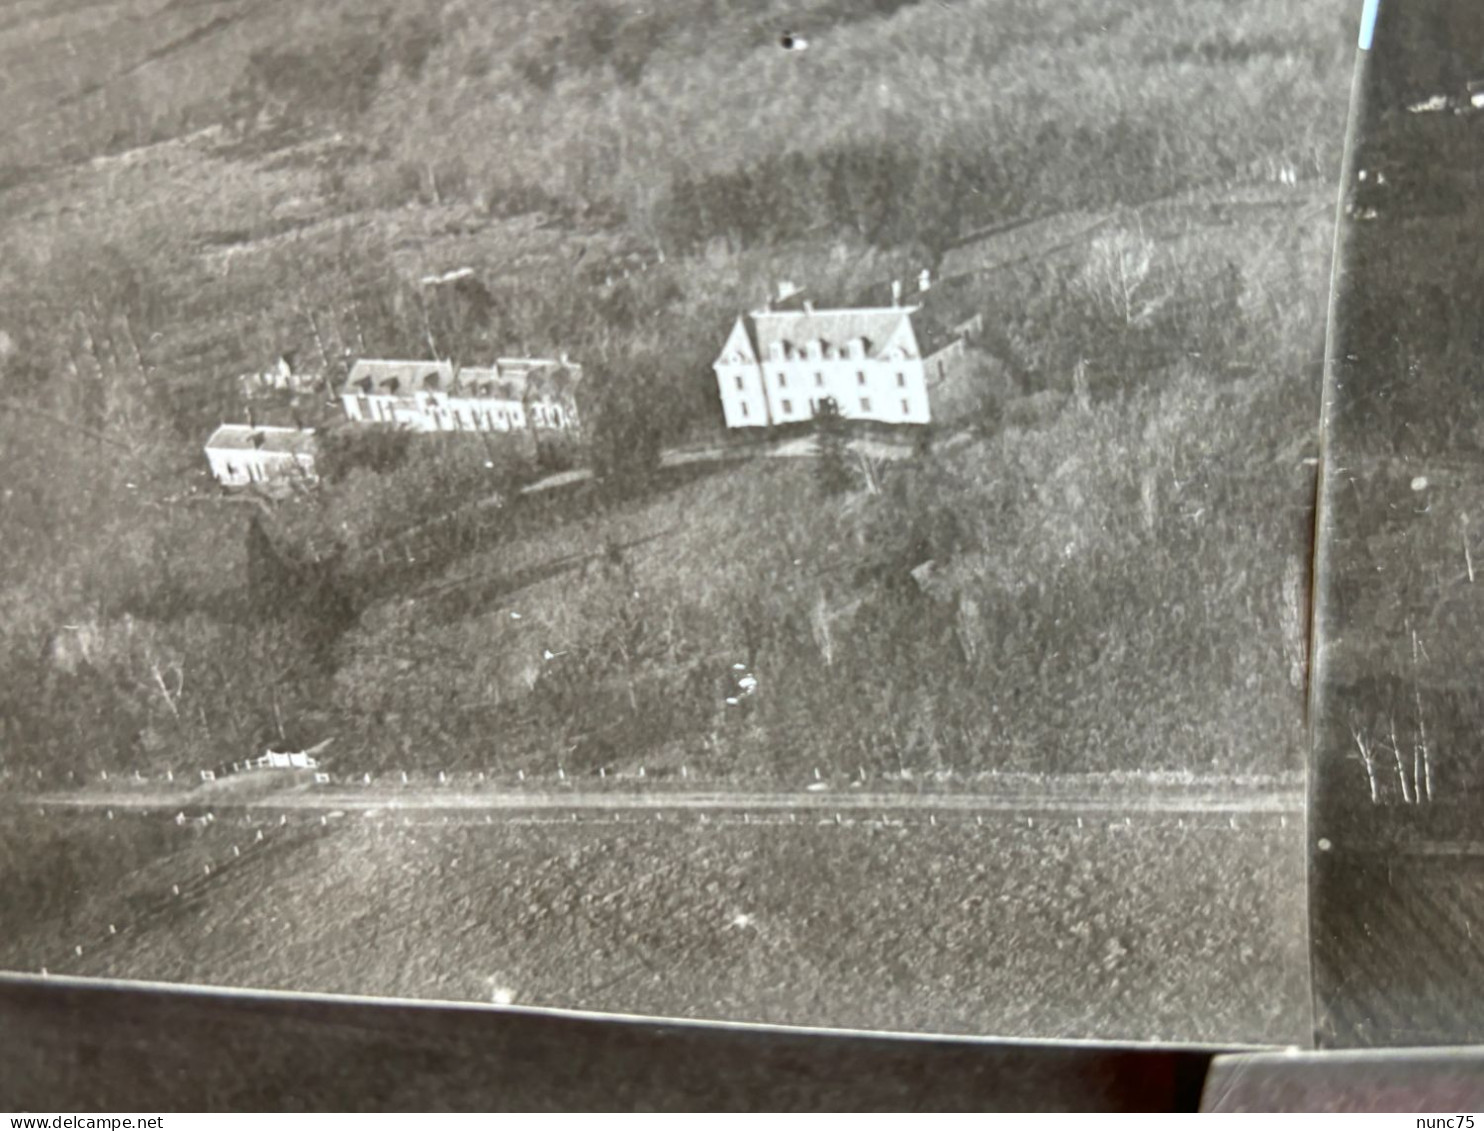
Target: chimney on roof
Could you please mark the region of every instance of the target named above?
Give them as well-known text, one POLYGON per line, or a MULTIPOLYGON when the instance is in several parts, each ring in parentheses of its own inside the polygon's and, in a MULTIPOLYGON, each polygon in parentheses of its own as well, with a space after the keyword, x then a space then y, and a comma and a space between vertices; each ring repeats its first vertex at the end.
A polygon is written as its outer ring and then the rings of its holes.
POLYGON ((932 281, 930 269, 925 267, 920 271, 918 281, 918 288, 919 292, 926 292, 930 290, 932 281))
POLYGON ((251 404, 246 407, 246 417, 249 428, 255 428, 256 426, 255 414, 251 404))
POLYGON ((814 312, 814 305, 812 301, 806 299, 803 303, 803 308, 806 314, 812 315, 814 312))
POLYGON ((891 283, 892 303, 893 307, 901 306, 902 286, 900 279, 893 279, 891 283))

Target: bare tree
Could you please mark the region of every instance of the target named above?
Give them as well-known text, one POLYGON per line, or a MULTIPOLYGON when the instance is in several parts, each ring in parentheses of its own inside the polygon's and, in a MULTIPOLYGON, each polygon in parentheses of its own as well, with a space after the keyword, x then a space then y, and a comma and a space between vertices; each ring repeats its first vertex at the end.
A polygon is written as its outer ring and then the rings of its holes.
POLYGON ((327 379, 330 369, 330 362, 328 352, 316 318, 301 294, 298 309, 308 324, 320 363, 322 371, 327 379))
POLYGON ((159 658, 153 658, 150 665, 152 678, 163 700, 174 718, 180 719, 179 703, 183 690, 183 666, 178 661, 167 665, 169 673, 173 676, 174 687, 168 686, 159 658))
POLYGON ((810 622, 813 638, 827 667, 832 666, 834 653, 834 642, 831 624, 831 616, 826 598, 822 593, 810 611, 810 622))
POLYGON ((1074 400, 1078 410, 1083 413, 1089 413, 1092 409, 1091 392, 1087 374, 1087 365, 1085 359, 1079 359, 1073 369, 1072 377, 1074 400))
POLYGON ((1468 517, 1465 513, 1460 516, 1462 531, 1462 542, 1468 580, 1471 585, 1475 580, 1475 571, 1468 534, 1468 517))
POLYGON ((872 457, 865 450, 857 449, 856 453, 863 480, 870 495, 879 495, 881 491, 881 483, 887 460, 877 457, 872 457))
POLYGON ((1360 728, 1352 726, 1352 733, 1367 779, 1372 804, 1379 804, 1379 792, 1376 774, 1376 758, 1368 738, 1360 728))
POLYGON ((1413 688, 1417 719, 1417 736, 1414 745, 1414 768, 1413 772, 1414 796, 1420 791, 1425 792, 1426 800, 1430 802, 1433 796, 1431 758, 1427 735, 1425 717, 1417 673, 1420 655, 1424 650, 1415 628, 1411 633, 1412 642, 1413 688))
POLYGON ((961 595, 956 609, 955 633, 966 662, 972 664, 977 657, 979 640, 983 634, 982 613, 979 604, 971 595, 961 595))
POLYGON ((1154 271, 1157 244, 1145 236, 1141 227, 1135 231, 1121 230, 1100 236, 1091 245, 1083 285, 1129 327, 1146 324, 1169 300, 1172 295, 1168 288, 1160 287, 1154 271))
POLYGON ((1395 761, 1396 769, 1404 803, 1409 804, 1413 803, 1414 797, 1412 786, 1396 735, 1394 718, 1388 717, 1388 729, 1390 740, 1390 747, 1395 761))

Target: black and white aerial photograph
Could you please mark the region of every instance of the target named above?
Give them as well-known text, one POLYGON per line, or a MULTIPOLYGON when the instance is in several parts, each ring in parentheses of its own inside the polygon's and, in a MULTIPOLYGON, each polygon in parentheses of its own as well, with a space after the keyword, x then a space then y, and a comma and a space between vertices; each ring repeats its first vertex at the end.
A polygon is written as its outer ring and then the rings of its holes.
MULTIPOLYGON (((1305 801, 1311 558, 1330 275, 1360 9, 1352 0, 665 0, 6 0, 0 22, 0 861, 0 968, 20 975, 447 1001, 527 1009, 902 1033, 1255 1046, 1308 1043, 1313 1037, 1305 801)), ((1387 778, 1391 747, 1411 740, 1413 671, 1461 671, 1422 615, 1373 642, 1404 663, 1386 694, 1359 693, 1354 724, 1387 814, 1431 814, 1464 787, 1433 705, 1422 772, 1387 778)), ((1432 502, 1442 574, 1465 570, 1469 529, 1443 525, 1443 467, 1398 494, 1401 519, 1432 502)), ((1467 74, 1416 95, 1449 100, 1429 121, 1469 129, 1467 74)), ((1366 209, 1389 232, 1403 159, 1366 209)))
POLYGON ((1484 645, 1484 400, 1479 377, 1484 354, 1484 204, 1479 193, 1484 148, 1484 10, 1463 0, 1433 0, 1418 4, 1383 4, 1357 104, 1346 188, 1327 417, 1318 591, 1313 826, 1313 944, 1318 1033, 1321 1044, 1356 1047, 1459 1044, 1484 1040, 1484 783, 1478 751, 1484 701, 1479 674, 1484 645))

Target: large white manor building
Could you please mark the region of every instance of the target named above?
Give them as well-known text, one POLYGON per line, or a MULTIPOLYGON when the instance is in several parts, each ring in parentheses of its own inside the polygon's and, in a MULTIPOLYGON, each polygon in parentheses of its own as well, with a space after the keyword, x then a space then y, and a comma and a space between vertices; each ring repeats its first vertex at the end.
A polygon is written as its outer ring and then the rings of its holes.
MULTIPOLYGON (((810 420, 823 400, 831 397, 844 417, 893 424, 923 425, 932 421, 931 388, 947 377, 954 362, 964 354, 962 334, 943 334, 918 316, 922 306, 901 300, 900 286, 893 285, 889 305, 820 309, 789 284, 780 286, 779 299, 738 319, 713 366, 728 428, 762 427, 810 420)), ((927 290, 926 274, 919 282, 918 295, 927 290)))

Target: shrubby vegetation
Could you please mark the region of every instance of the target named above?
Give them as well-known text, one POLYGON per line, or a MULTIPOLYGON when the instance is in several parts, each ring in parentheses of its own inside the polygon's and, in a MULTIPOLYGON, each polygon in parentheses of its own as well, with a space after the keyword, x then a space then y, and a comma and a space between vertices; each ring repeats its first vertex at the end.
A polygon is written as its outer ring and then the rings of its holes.
MULTIPOLYGON (((1315 175, 1332 169, 1340 141, 1326 123, 1342 120, 1346 90, 1331 78, 1344 67, 1348 9, 1262 0, 1235 13, 1213 0, 1169 12, 1150 7, 1111 17, 1091 0, 1049 5, 1040 0, 968 0, 955 4, 675 0, 655 12, 599 0, 528 10, 449 0, 383 0, 371 4, 338 2, 245 14, 220 26, 182 12, 178 46, 151 62, 151 82, 127 73, 55 112, 79 135, 149 139, 223 118, 249 129, 315 126, 356 130, 377 141, 391 163, 441 171, 471 194, 538 193, 591 210, 614 204, 640 232, 686 244, 719 236, 768 242, 841 224, 894 245, 907 235, 929 246, 953 230, 1020 213, 1132 201, 1241 173, 1255 158, 1284 156, 1315 175), (811 38, 808 53, 779 50, 785 30, 811 38)), ((16 162, 34 165, 53 132, 18 135, 16 162)), ((74 52, 49 42, 27 66, 44 67, 52 50, 76 67, 74 52)), ((139 50, 101 37, 89 50, 139 50)))
MULTIPOLYGON (((0 872, 7 904, 33 912, 0 939, 0 961, 10 968, 107 978, 166 979, 272 989, 488 1001, 493 983, 522 1004, 664 1016, 902 1031, 1021 1034, 1076 1033, 1112 1041, 1293 1042, 1307 1030, 1305 943, 1294 929, 1304 864, 1286 831, 1263 823, 1233 837, 1222 820, 1138 821, 1132 831, 1103 823, 986 821, 884 829, 865 813, 845 827, 716 821, 516 823, 349 821, 280 830, 259 866, 219 868, 181 915, 169 885, 221 861, 240 832, 224 823, 189 840, 158 823, 124 837, 115 859, 77 847, 88 827, 48 841, 46 825, 31 816, 0 845, 1 863, 11 840, 20 859, 0 872), (39 883, 37 845, 46 845, 48 874, 77 875, 80 889, 39 883), (79 927, 118 920, 122 938, 97 942, 79 927), (1200 907, 1199 934, 1191 938, 1190 907, 1200 907), (79 936, 90 943, 79 958, 70 949, 79 936)), ((294 1070, 307 1079, 346 1079, 347 1064, 373 1060, 316 1040, 295 1048, 294 1070)), ((251 1061, 261 1036, 235 1025, 211 1037, 242 1042, 236 1062, 251 1061)), ((233 1092, 239 1070, 199 1094, 261 1102, 263 1088, 233 1092)), ((372 1096, 385 1071, 358 1076, 372 1096)), ((1016 1094, 1032 1105, 1045 1096, 1026 1087, 1016 1094)), ((181 1041, 176 1012, 164 1035, 181 1041)), ((97 819, 100 839, 118 827, 97 819)))
POLYGON ((1188 373, 1163 390, 1145 390, 1086 412, 1068 404, 1050 427, 1016 429, 889 472, 883 495, 819 496, 806 468, 752 465, 680 488, 673 500, 627 507, 572 535, 523 537, 474 561, 498 599, 465 603, 459 619, 430 618, 423 602, 391 603, 349 637, 334 694, 350 764, 393 765, 410 756, 394 736, 414 735, 422 756, 448 765, 583 769, 603 765, 797 776, 813 764, 840 772, 1014 769, 1059 772, 1140 767, 1257 772, 1285 764, 1301 702, 1306 479, 1295 445, 1251 445, 1244 422, 1308 402, 1242 381, 1220 391, 1188 373), (756 701, 729 706, 726 675, 739 662, 762 681, 756 701), (532 557, 552 565, 551 577, 531 573, 532 557))
MULTIPOLYGON (((933 5, 679 1, 647 16, 613 5, 500 6, 430 3, 302 6, 268 27, 258 13, 182 40, 142 78, 123 77, 57 110, 79 158, 221 122, 209 140, 20 177, 5 196, 1 394, 0 691, 5 769, 184 767, 334 734, 343 764, 603 763, 696 756, 736 771, 795 773, 804 759, 900 768, 1286 765, 1277 720, 1291 713, 1287 559, 1303 545, 1291 466, 1258 442, 1312 416, 1329 214, 1169 219, 1152 228, 1125 206, 1200 184, 1243 184, 1264 161, 1330 177, 1343 131, 1345 54, 1334 8, 1262 2, 1232 12, 1150 6, 1112 21, 1100 6, 1009 0, 933 5), (988 329, 968 387, 912 465, 885 469, 875 494, 851 465, 821 492, 807 467, 659 468, 665 444, 720 439, 710 362, 728 324, 785 276, 840 295, 935 263, 980 226, 1073 208, 1108 221, 1096 236, 961 284, 988 329), (333 383, 350 357, 569 352, 586 367, 583 420, 597 487, 520 498, 539 461, 519 446, 326 435, 321 489, 283 501, 223 499, 205 476, 198 445, 212 426, 243 411, 231 376, 291 349, 333 383), (726 671, 741 661, 762 680, 758 695, 730 707, 726 671), (421 274, 468 263, 477 280, 427 288, 421 274), (784 28, 810 37, 808 53, 779 50, 784 28)), ((23 129, 4 152, 28 170, 57 155, 23 129)))

